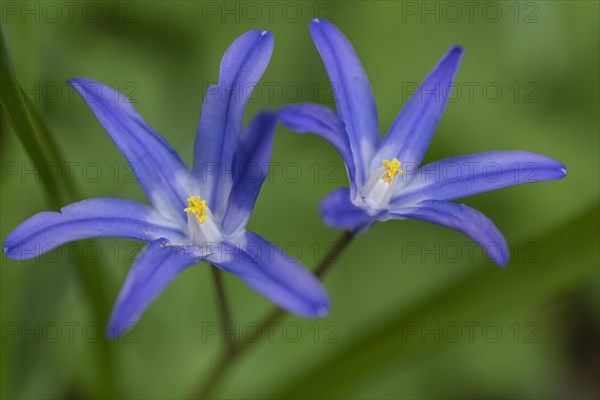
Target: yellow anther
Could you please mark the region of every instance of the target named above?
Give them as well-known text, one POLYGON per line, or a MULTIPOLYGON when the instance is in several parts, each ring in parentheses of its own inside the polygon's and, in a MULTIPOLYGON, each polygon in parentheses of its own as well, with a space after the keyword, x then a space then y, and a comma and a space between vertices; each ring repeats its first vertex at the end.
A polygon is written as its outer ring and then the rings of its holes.
POLYGON ((400 168, 401 162, 396 158, 389 160, 383 160, 383 164, 386 170, 382 178, 386 183, 390 184, 397 174, 402 174, 405 172, 400 168))
POLYGON ((196 215, 200 223, 204 223, 208 217, 207 212, 208 208, 205 200, 201 200, 201 196, 191 196, 187 198, 187 200, 189 206, 183 210, 187 213, 196 215))

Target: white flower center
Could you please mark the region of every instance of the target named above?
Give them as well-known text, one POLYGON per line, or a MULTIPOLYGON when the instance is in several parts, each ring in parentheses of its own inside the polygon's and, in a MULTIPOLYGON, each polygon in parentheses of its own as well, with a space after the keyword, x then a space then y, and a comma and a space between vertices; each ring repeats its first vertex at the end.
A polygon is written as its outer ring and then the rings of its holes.
POLYGON ((215 223, 211 212, 206 204, 205 200, 201 200, 200 196, 191 196, 187 199, 189 207, 185 208, 184 212, 188 213, 188 221, 189 235, 193 244, 202 245, 208 243, 217 243, 221 241, 223 237, 223 234, 215 223))
POLYGON ((400 167, 400 163, 396 157, 392 160, 383 160, 383 166, 375 170, 368 181, 360 191, 360 195, 365 205, 366 205, 373 210, 378 210, 385 209, 389 204, 389 202, 394 192, 395 184, 397 180, 397 175, 405 173, 400 167))

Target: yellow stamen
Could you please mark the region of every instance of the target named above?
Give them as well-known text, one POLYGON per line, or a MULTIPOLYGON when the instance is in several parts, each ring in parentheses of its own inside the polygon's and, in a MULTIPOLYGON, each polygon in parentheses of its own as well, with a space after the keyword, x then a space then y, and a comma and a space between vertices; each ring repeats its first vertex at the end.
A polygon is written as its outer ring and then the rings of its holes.
POLYGON ((184 211, 190 214, 194 214, 197 216, 198 220, 201 224, 205 222, 208 217, 207 212, 208 208, 205 200, 201 200, 201 196, 189 196, 187 200, 189 207, 185 208, 184 211))
POLYGON ((383 160, 383 164, 386 169, 386 173, 384 174, 382 178, 386 183, 390 184, 397 174, 403 174, 404 172, 400 167, 401 163, 396 157, 391 160, 383 160))

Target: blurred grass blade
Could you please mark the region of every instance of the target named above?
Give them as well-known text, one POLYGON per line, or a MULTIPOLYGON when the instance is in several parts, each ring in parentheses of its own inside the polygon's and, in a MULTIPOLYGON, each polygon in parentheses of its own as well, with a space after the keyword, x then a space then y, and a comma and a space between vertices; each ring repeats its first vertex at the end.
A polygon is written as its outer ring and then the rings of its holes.
MULTIPOLYGON (((50 179, 41 171, 49 165, 55 166, 61 170, 60 176, 68 177, 67 165, 62 158, 57 146, 51 135, 46 123, 27 96, 18 82, 10 60, 2 32, 0 30, 0 86, 1 90, 0 103, 10 124, 32 161, 41 179, 49 206, 54 209, 58 209, 66 204, 80 199, 76 192, 66 179, 50 179)), ((107 321, 110 310, 110 305, 107 300, 101 266, 96 262, 86 261, 79 252, 74 252, 74 261, 75 273, 85 293, 89 299, 89 305, 99 323, 103 323, 107 321)), ((100 341, 97 345, 97 364, 103 376, 102 389, 102 394, 110 397, 114 392, 113 366, 112 355, 112 344, 107 341, 100 341)))
POLYGON ((539 262, 509 267, 505 270, 490 268, 489 264, 483 265, 462 281, 435 294, 430 298, 407 311, 396 315, 390 310, 391 321, 369 333, 345 348, 323 363, 283 388, 272 398, 324 398, 349 396, 371 376, 400 360, 412 359, 433 350, 440 351, 442 347, 439 343, 401 340, 407 322, 421 323, 427 321, 445 322, 468 321, 491 317, 518 305, 542 302, 571 289, 584 280, 597 278, 599 259, 597 248, 589 244, 599 242, 599 227, 600 209, 597 204, 582 215, 548 234, 540 237, 534 242, 540 245, 539 262))
POLYGON ((66 180, 58 179, 49 180, 41 171, 45 166, 54 165, 61 169, 61 176, 68 176, 66 168, 58 149, 51 137, 49 130, 41 117, 24 92, 18 82, 9 58, 3 35, 0 31, 0 84, 1 90, 0 103, 8 121, 33 162, 36 169, 39 173, 51 206, 57 208, 64 204, 67 196, 73 198, 75 193, 66 180))

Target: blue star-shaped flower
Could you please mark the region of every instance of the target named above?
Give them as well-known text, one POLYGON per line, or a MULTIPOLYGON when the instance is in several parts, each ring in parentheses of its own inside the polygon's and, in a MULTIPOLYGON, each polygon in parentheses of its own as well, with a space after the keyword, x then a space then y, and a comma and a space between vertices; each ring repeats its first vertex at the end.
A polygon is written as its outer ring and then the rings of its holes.
POLYGON ((479 212, 463 204, 456 204, 449 201, 471 195, 517 184, 564 178, 567 172, 563 164, 545 156, 523 151, 494 151, 441 160, 418 168, 444 110, 463 52, 459 46, 451 47, 427 77, 404 107, 383 139, 380 133, 374 97, 366 75, 352 45, 332 23, 324 20, 312 20, 310 28, 312 37, 325 65, 336 98, 337 116, 328 108, 313 104, 289 105, 279 112, 282 124, 299 133, 314 133, 329 141, 342 155, 349 176, 350 188, 341 188, 328 195, 321 204, 321 212, 326 224, 330 227, 349 230, 356 233, 364 231, 377 221, 414 218, 449 227, 464 233, 480 244, 499 265, 503 266, 508 262, 509 252, 505 240, 492 221, 479 212))
POLYGON ((131 200, 112 198, 96 198, 84 200, 64 207, 60 212, 41 212, 28 219, 7 236, 3 250, 12 259, 29 259, 70 241, 95 237, 123 237, 149 242, 133 264, 113 311, 107 332, 109 337, 116 337, 137 321, 144 310, 181 271, 201 261, 208 261, 228 272, 235 274, 251 287, 287 310, 308 317, 323 316, 329 311, 329 300, 320 282, 310 273, 260 236, 245 229, 260 189, 267 174, 277 114, 268 112, 260 113, 242 132, 242 117, 248 99, 239 97, 240 89, 255 85, 268 65, 273 49, 272 33, 254 30, 241 35, 227 50, 222 59, 218 85, 210 85, 205 96, 195 142, 194 170, 188 169, 167 141, 145 123, 124 95, 100 83, 84 78, 73 79, 69 82, 83 98, 131 165, 143 189, 153 206, 144 205, 131 200))

